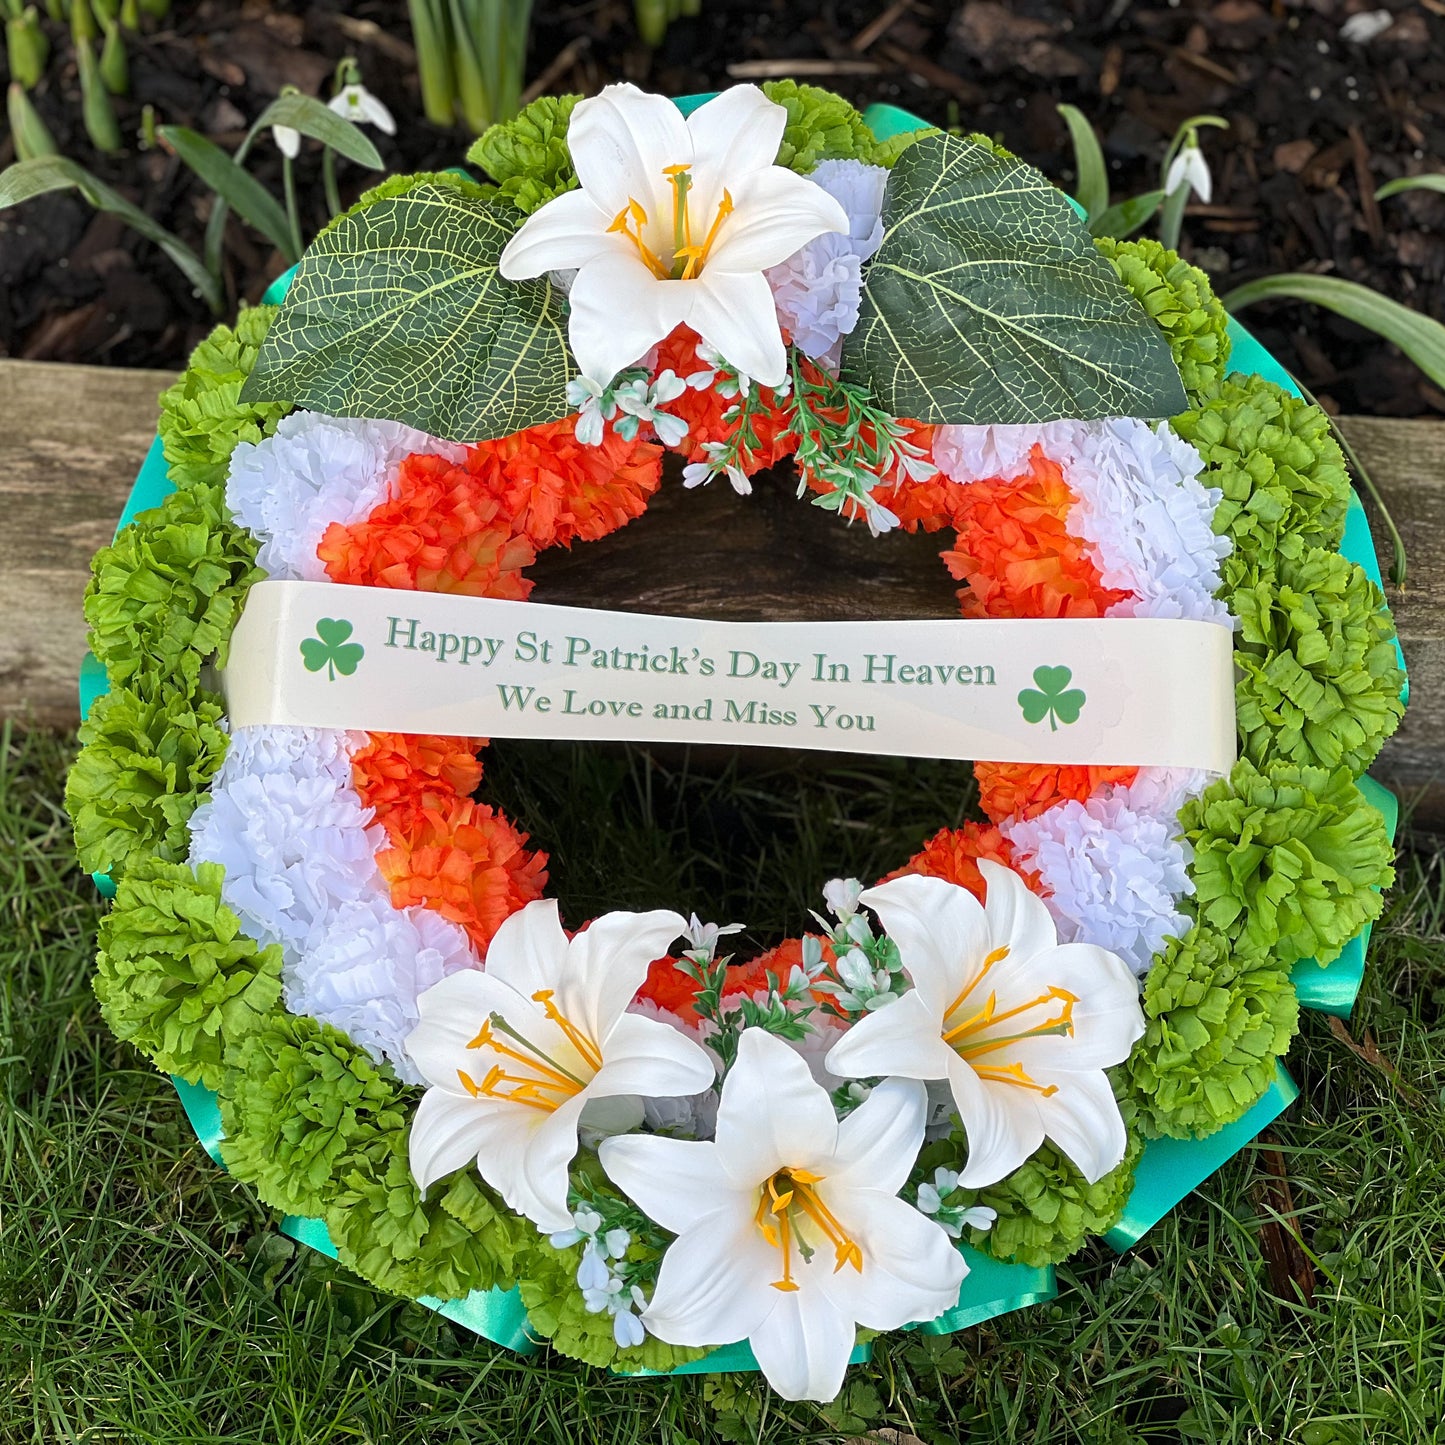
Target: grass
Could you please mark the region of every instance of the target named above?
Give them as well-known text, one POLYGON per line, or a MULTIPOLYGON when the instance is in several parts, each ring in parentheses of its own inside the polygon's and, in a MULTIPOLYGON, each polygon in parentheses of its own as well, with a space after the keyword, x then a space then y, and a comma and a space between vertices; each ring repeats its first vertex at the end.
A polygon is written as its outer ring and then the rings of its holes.
MULTIPOLYGON (((1260 1151, 1239 1155, 1122 1261, 1100 1245, 1060 1270, 1061 1298, 951 1339, 888 1344, 827 1411, 777 1402, 754 1377, 632 1382, 612 1380, 563 1361, 522 1362, 417 1306, 388 1299, 274 1232, 270 1216, 201 1154, 168 1082, 105 1032, 87 982, 100 903, 73 863, 59 794, 71 743, 40 733, 0 736, 0 1445, 22 1441, 426 1445, 835 1440, 887 1425, 926 1440, 1044 1445, 1416 1444, 1445 1438, 1445 968, 1443 855, 1423 849, 1405 855, 1351 1029, 1361 1041, 1369 1031, 1397 1076, 1353 1053, 1313 1016, 1289 1056, 1302 1098, 1274 1128, 1293 1190, 1293 1220, 1317 1275, 1312 1304, 1272 1294, 1262 1241, 1273 1215, 1260 1151)), ((928 830, 960 817, 970 798, 958 768, 856 759, 815 767, 778 754, 745 755, 724 769, 633 753, 533 744, 489 753, 489 789, 554 848, 554 874, 569 918, 602 906, 680 901, 716 918, 769 919, 760 944, 802 924, 810 890, 841 865, 866 875, 897 864, 928 830)))

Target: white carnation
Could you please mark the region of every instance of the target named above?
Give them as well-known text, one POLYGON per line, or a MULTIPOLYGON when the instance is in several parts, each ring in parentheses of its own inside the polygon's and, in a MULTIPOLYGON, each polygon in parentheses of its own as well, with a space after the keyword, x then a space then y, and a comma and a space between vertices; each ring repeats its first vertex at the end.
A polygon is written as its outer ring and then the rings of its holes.
POLYGON ((422 1083, 421 1075, 405 1052, 404 1042, 418 1021, 417 996, 452 972, 480 966, 463 930, 426 907, 393 908, 384 889, 378 885, 356 900, 343 903, 329 916, 324 931, 283 972, 286 1005, 293 1013, 309 1015, 332 1025, 378 1060, 385 1058, 404 1082, 422 1083))
POLYGON ((1059 421, 1045 424, 991 425, 943 425, 934 431, 932 458, 939 471, 955 482, 966 483, 987 479, 1013 480, 1027 471, 1034 446, 1040 446, 1046 455, 1057 460, 1071 447, 1076 422, 1059 421))
POLYGON ((1119 954, 1142 976, 1169 936, 1182 936, 1190 922, 1176 905, 1194 889, 1187 873, 1188 851, 1170 823, 1151 813, 1134 811, 1124 798, 1107 789, 1086 802, 1070 801, 1055 806, 1034 818, 1001 825, 1021 867, 1037 870, 1047 891, 1045 901, 1058 926, 1061 940, 1091 943, 1119 954))
POLYGON ((861 266, 875 253, 882 241, 882 205, 888 170, 847 159, 823 161, 807 177, 840 202, 849 220, 848 233, 826 233, 815 238, 787 259, 766 271, 780 321, 800 351, 836 373, 841 360, 842 339, 857 326, 861 301, 861 266))
POLYGON ((393 421, 339 418, 301 410, 281 419, 274 435, 258 443, 241 443, 232 455, 225 499, 236 520, 261 540, 258 563, 274 579, 325 581, 327 572, 315 552, 329 524, 358 522, 385 498, 399 461, 414 453, 435 453, 459 462, 466 450, 393 421))

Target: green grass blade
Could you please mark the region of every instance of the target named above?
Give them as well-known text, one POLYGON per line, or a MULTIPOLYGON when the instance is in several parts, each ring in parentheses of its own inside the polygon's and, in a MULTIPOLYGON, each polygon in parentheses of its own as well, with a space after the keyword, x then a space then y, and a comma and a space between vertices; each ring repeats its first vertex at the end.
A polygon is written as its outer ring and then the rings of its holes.
POLYGON ((317 140, 357 163, 373 170, 384 170, 384 162, 370 139, 356 126, 313 97, 293 93, 280 96, 268 106, 252 127, 252 137, 264 128, 277 125, 289 126, 304 135, 317 140))
POLYGON ((1159 209, 1165 198, 1163 190, 1153 190, 1125 200, 1109 207, 1087 223, 1090 234, 1096 237, 1125 238, 1143 226, 1159 209))
POLYGON ((200 258, 176 236, 108 187, 78 164, 62 156, 44 156, 14 164, 0 174, 0 210, 46 193, 66 189, 76 189, 96 208, 119 217, 139 233, 159 246, 192 283, 217 315, 225 308, 218 281, 206 269, 200 258))
POLYGON ((1396 345, 1438 386, 1445 386, 1445 324, 1409 309, 1361 285, 1337 278, 1303 273, 1288 273, 1265 277, 1235 289, 1222 298, 1225 308, 1233 313, 1262 300, 1283 299, 1303 301, 1322 306, 1370 330, 1396 345))
POLYGON ((1375 194, 1378 201, 1401 193, 1413 190, 1427 190, 1445 193, 1445 173, 1433 173, 1400 178, 1386 183, 1377 189, 1375 194))
POLYGON ((161 126, 158 133, 188 167, 247 222, 267 237, 293 263, 299 259, 293 248, 286 216, 278 202, 261 184, 215 144, 189 128, 178 126, 161 126))
POLYGON ((1075 197, 1084 208, 1089 222, 1109 209, 1109 192, 1105 159, 1094 128, 1080 110, 1070 104, 1060 104, 1056 108, 1069 129, 1074 149, 1076 177, 1075 197))

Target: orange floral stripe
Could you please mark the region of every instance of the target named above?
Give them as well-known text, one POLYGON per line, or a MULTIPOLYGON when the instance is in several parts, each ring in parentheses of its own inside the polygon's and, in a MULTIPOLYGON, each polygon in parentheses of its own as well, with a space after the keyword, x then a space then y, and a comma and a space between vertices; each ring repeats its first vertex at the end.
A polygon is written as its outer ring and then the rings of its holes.
POLYGON ((982 811, 996 824, 1006 820, 1032 818, 1058 803, 1068 801, 1085 801, 1106 784, 1131 785, 1137 776, 1138 768, 1073 765, 1027 764, 975 761, 974 770, 979 786, 979 800, 982 811))

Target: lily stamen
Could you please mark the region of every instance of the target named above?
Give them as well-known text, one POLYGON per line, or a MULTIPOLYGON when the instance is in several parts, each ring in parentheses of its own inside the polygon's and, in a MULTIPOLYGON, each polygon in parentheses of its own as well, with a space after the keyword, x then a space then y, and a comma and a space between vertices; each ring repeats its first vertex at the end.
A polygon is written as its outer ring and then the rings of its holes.
POLYGON ((609 234, 614 233, 620 234, 633 243, 641 260, 657 279, 669 279, 671 273, 652 249, 645 243, 644 232, 648 219, 645 209, 634 199, 630 199, 628 205, 619 211, 607 230, 609 234))
MULTIPOLYGON (((1038 1007, 1057 1001, 1064 1003, 1063 1013, 1034 1028, 1010 1037, 1014 1039, 1040 1036, 1048 1033, 1063 1032, 1072 1035, 1072 1009, 1078 998, 1066 990, 1051 985, 1044 994, 1002 1013, 995 1013, 997 997, 991 993, 983 1008, 943 1033, 943 1040, 966 1057, 970 1049, 959 1042, 987 1027, 1016 1017, 1038 1007)), ((978 1047, 991 1047, 1006 1040, 994 1037, 978 1047)))
POLYGON ((676 250, 676 258, 686 257, 686 264, 679 279, 692 279, 702 268, 724 221, 733 213, 734 205, 730 192, 725 189, 710 229, 700 246, 689 244, 676 250))
POLYGON ((974 1065, 974 1073, 982 1079, 1012 1085, 1037 1092, 1044 1098, 1051 1097, 1058 1092, 1058 1086, 1053 1084, 1046 1086, 1040 1085, 1030 1077, 1019 1063, 1008 1065, 974 1065))
POLYGON ((821 1198, 814 1186, 824 1177, 802 1169, 782 1169, 773 1174, 761 1189, 755 1222, 769 1245, 779 1250, 782 1257, 782 1279, 772 1282, 772 1287, 787 1293, 799 1288, 791 1273, 791 1246, 796 1242, 803 1257, 808 1260, 812 1254, 798 1234, 794 1213, 800 1212, 819 1228, 834 1248, 835 1273, 850 1264, 861 1273, 863 1256, 861 1248, 821 1198))
POLYGON ((567 1039, 588 1066, 595 1071, 601 1068, 602 1060, 596 1045, 561 1013, 553 1002, 554 990, 544 989, 532 994, 533 1000, 543 1004, 547 1018, 558 1025, 567 1039))

